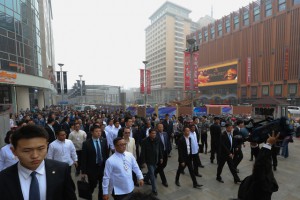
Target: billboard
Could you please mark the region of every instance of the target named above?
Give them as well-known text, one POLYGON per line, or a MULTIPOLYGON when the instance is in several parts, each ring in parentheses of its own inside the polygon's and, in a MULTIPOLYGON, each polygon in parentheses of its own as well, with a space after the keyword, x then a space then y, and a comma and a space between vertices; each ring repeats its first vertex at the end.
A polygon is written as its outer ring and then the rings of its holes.
POLYGON ((198 87, 209 86, 221 85, 230 84, 236 84, 237 82, 238 75, 237 70, 237 66, 238 62, 236 61, 234 62, 226 63, 224 64, 211 66, 202 68, 202 67, 198 69, 199 73, 198 78, 198 87))

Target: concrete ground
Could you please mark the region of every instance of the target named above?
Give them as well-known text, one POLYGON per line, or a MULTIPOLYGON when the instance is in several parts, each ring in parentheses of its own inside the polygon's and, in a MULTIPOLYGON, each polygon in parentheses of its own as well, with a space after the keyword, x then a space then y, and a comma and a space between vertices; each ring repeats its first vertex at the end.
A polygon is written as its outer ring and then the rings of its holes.
MULTIPOLYGON (((194 189, 192 186, 192 181, 186 168, 185 170, 185 174, 180 176, 180 181, 181 187, 175 186, 175 177, 178 165, 177 158, 178 160, 177 151, 174 147, 171 156, 168 161, 168 165, 165 169, 165 173, 168 181, 169 187, 164 187, 161 182, 159 174, 157 180, 158 198, 161 200, 199 200, 197 199, 206 200, 228 200, 231 198, 236 198, 239 185, 234 184, 233 178, 226 163, 223 169, 222 176, 225 183, 219 183, 216 179, 217 163, 211 164, 209 158, 210 154, 200 154, 201 161, 205 168, 199 168, 199 172, 204 176, 201 178, 197 177, 198 183, 205 185, 200 189, 194 189)), ((294 137, 294 143, 289 143, 289 151, 290 155, 287 159, 278 155, 278 164, 277 171, 274 172, 275 177, 279 185, 279 192, 273 193, 272 200, 300 200, 300 139, 294 137)), ((240 172, 238 175, 242 179, 251 174, 252 167, 254 162, 249 161, 250 155, 250 144, 246 142, 246 146, 243 150, 244 158, 238 167, 240 172)), ((135 190, 140 191, 151 192, 151 186, 145 185, 142 187, 136 187, 135 190)), ((96 189, 93 195, 93 199, 97 199, 97 191, 96 189)), ((78 177, 74 177, 74 173, 72 172, 73 180, 77 181, 78 177)), ((146 168, 141 171, 146 172, 146 168)))

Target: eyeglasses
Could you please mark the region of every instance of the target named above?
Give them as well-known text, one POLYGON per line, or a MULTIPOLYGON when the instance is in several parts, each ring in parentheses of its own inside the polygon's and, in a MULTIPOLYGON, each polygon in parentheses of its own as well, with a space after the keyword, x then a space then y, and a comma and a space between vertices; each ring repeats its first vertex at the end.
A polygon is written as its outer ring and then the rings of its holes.
POLYGON ((126 134, 130 134, 130 132, 123 132, 126 134))
POLYGON ((126 146, 126 143, 120 143, 122 144, 118 144, 117 146, 126 146))

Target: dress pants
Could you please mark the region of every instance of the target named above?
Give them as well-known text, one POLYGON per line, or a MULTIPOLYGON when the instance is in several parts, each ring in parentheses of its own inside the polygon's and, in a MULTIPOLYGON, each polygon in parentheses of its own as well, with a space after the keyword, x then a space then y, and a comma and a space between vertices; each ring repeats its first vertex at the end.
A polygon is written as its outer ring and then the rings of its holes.
MULTIPOLYGON (((215 158, 215 153, 216 155, 219 147, 219 143, 218 142, 213 140, 212 142, 211 140, 211 154, 210 159, 212 162, 215 158)), ((218 160, 218 154, 217 156, 217 162, 218 160)))
POLYGON ((234 180, 239 180, 239 178, 237 174, 236 169, 234 166, 233 161, 233 159, 228 156, 227 157, 226 159, 225 157, 219 158, 218 163, 217 174, 217 178, 221 178, 221 174, 225 163, 227 162, 229 168, 234 178, 234 180))
POLYGON ((200 160, 198 152, 197 154, 192 154, 193 169, 195 175, 199 175, 199 173, 198 168, 200 164, 200 160))
POLYGON ((133 192, 127 194, 117 195, 114 194, 114 190, 113 189, 112 195, 114 199, 115 200, 125 200, 130 199, 130 198, 133 193, 133 192))
POLYGON ((77 161, 78 165, 76 169, 76 173, 78 173, 79 175, 81 168, 81 160, 82 150, 80 150, 76 151, 76 152, 78 159, 78 163, 77 161))
POLYGON ((146 182, 149 181, 150 178, 152 188, 152 192, 157 192, 156 183, 155 175, 154 175, 156 167, 156 165, 151 164, 147 164, 148 171, 144 179, 146 182))
POLYGON ((240 146, 239 148, 238 146, 238 150, 235 150, 233 159, 234 167, 237 168, 237 167, 242 160, 243 158, 243 153, 240 146))
POLYGON ((186 161, 185 159, 185 166, 182 166, 180 162, 178 168, 176 175, 175 181, 179 181, 179 178, 181 173, 185 168, 187 165, 192 181, 193 181, 193 185, 197 185, 197 181, 195 176, 192 164, 192 155, 189 155, 189 157, 186 161))
POLYGON ((169 152, 165 151, 163 153, 163 162, 161 163, 159 162, 155 171, 155 174, 159 174, 161 178, 162 182, 163 183, 167 183, 167 181, 164 171, 164 169, 167 165, 168 157, 168 153, 169 152))
POLYGON ((94 191, 98 183, 99 191, 98 196, 98 200, 102 200, 103 193, 102 184, 103 177, 104 173, 104 165, 99 166, 96 164, 94 165, 97 165, 97 171, 91 174, 90 173, 86 174, 88 175, 88 180, 90 188, 90 191, 92 195, 94 191))

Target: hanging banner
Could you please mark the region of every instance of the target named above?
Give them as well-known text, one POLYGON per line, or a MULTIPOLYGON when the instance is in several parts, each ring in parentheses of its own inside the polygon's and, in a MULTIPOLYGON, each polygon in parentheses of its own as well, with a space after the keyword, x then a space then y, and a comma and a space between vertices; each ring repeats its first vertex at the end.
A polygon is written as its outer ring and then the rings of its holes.
POLYGON ((151 94, 151 71, 150 70, 146 70, 146 90, 147 94, 151 94))
POLYGON ((192 62, 194 72, 193 83, 194 86, 192 90, 197 90, 198 88, 198 64, 199 53, 198 52, 194 52, 193 55, 193 64, 192 62))
POLYGON ((289 62, 289 51, 288 47, 285 48, 284 61, 284 80, 288 80, 288 76, 289 62))
POLYGON ((67 94, 68 91, 67 86, 67 73, 65 70, 63 73, 63 84, 64 88, 63 86, 64 94, 67 94))
POLYGON ((126 110, 128 112, 133 116, 137 115, 137 107, 127 107, 126 110))
POLYGON ((144 89, 145 91, 144 84, 144 69, 140 69, 140 93, 143 94, 144 94, 144 89))
POLYGON ((204 105, 204 107, 195 107, 193 112, 193 116, 198 116, 198 117, 202 116, 207 115, 207 109, 204 105))
POLYGON ((146 109, 146 115, 147 117, 151 117, 154 112, 155 114, 155 108, 151 107, 147 108, 146 109))
POLYGON ((190 89, 190 78, 191 74, 190 63, 190 53, 188 52, 184 52, 184 85, 185 91, 189 91, 190 89))
POLYGON ((158 114, 160 119, 164 119, 166 114, 169 114, 170 118, 174 115, 176 115, 176 107, 162 107, 158 109, 158 114))
POLYGON ((251 59, 249 56, 246 61, 246 82, 248 85, 251 84, 251 59))
POLYGON ((60 71, 58 71, 56 72, 57 78, 57 82, 56 80, 57 84, 57 93, 60 94, 61 94, 61 76, 60 71))

